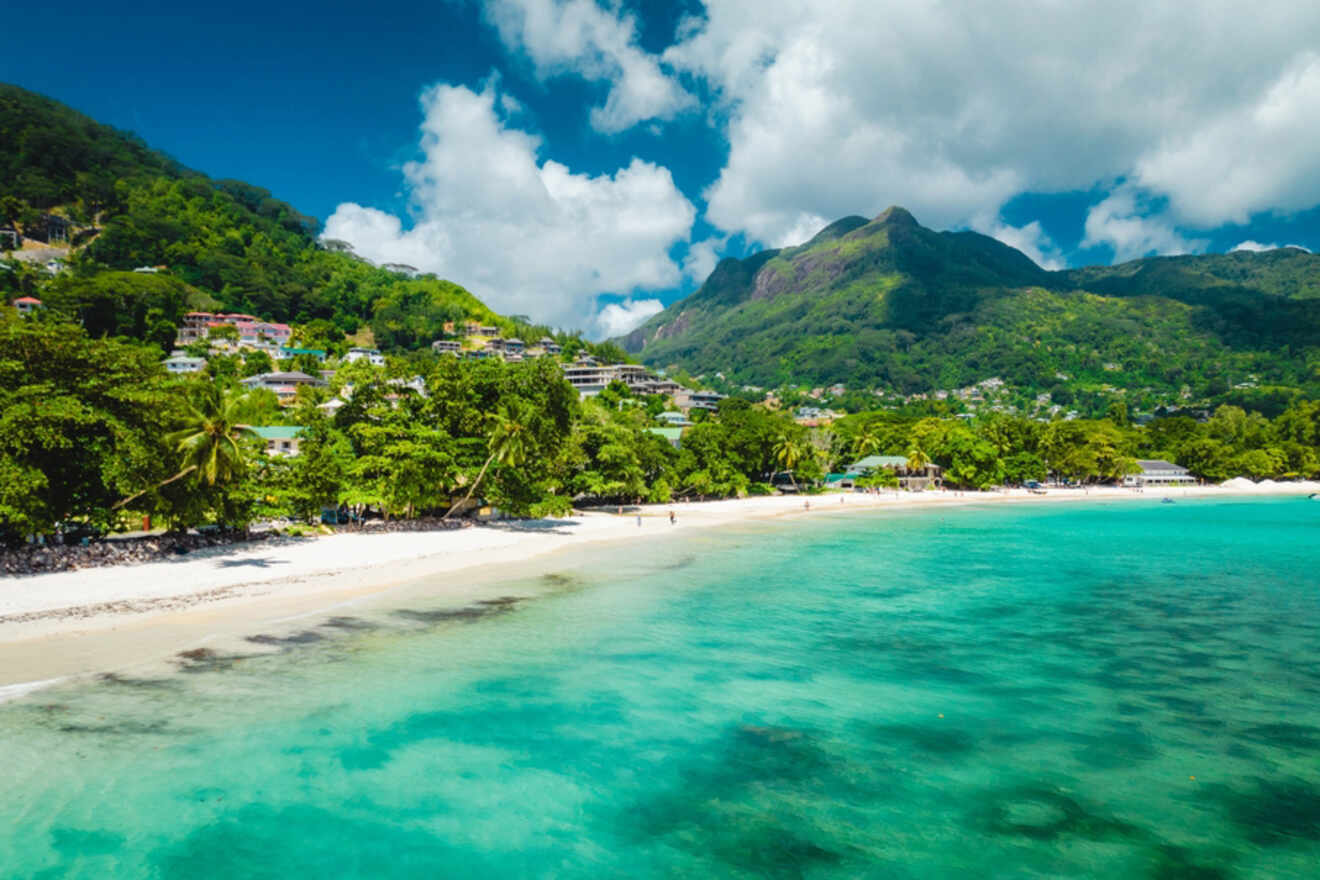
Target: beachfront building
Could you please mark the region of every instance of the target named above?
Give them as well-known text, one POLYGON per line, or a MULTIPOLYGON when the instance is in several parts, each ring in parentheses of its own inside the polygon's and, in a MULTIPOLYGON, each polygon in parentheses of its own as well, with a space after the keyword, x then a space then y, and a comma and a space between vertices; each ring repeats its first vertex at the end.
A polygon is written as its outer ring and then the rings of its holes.
POLYGON ((168 373, 175 374, 181 374, 201 372, 206 368, 207 359, 200 357, 191 357, 183 353, 176 353, 162 362, 168 373))
POLYGON ((373 348, 354 347, 349 349, 344 358, 345 362, 352 363, 365 360, 373 366, 384 367, 386 363, 385 358, 380 351, 373 348))
POLYGON ((325 380, 318 377, 313 377, 305 373, 295 371, 293 372, 272 372, 249 377, 241 380, 241 384, 250 389, 263 388, 276 394, 282 406, 294 403, 298 387, 323 387, 327 384, 325 380))
POLYGON ((300 435, 303 430, 302 426, 264 426, 249 428, 255 435, 264 441, 266 454, 272 456, 291 457, 299 454, 300 435))
POLYGON ((1123 482, 1124 487, 1143 488, 1149 486, 1159 486, 1170 487, 1195 485, 1197 480, 1189 474, 1188 469, 1164 460, 1137 460, 1138 472, 1124 477, 1123 482))
POLYGON ((29 315, 42 308, 43 304, 41 300, 37 298, 29 296, 19 297, 12 301, 13 306, 20 316, 25 316, 29 315))
POLYGON ((930 488, 938 488, 942 485, 941 468, 929 462, 924 468, 916 469, 912 468, 907 457, 899 456, 871 455, 861 459, 848 467, 844 476, 854 478, 865 476, 882 469, 892 471, 897 478, 901 489, 916 491, 920 491, 930 488))

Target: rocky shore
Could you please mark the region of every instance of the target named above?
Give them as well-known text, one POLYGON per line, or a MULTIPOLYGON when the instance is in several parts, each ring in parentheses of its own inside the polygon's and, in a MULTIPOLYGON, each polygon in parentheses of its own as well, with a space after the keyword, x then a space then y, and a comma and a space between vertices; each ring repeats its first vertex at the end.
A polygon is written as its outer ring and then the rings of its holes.
MULTIPOLYGON (((235 545, 314 540, 315 536, 295 536, 275 527, 261 531, 164 534, 130 538, 113 538, 81 544, 55 545, 29 545, 16 549, 0 551, 0 576, 19 576, 121 565, 145 564, 188 555, 195 552, 235 545)), ((465 528, 473 523, 465 520, 443 521, 437 518, 388 521, 371 520, 361 526, 352 525, 326 529, 326 533, 369 534, 392 532, 443 531, 465 528)))

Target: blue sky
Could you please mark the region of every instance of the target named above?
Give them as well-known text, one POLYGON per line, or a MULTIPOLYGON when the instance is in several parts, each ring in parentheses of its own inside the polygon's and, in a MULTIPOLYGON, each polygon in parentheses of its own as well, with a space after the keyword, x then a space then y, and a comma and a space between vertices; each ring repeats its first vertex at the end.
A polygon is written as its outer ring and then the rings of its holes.
POLYGON ((896 202, 934 228, 973 228, 996 236, 1052 267, 1126 259, 1151 253, 1225 251, 1240 244, 1320 246, 1320 55, 1320 6, 1259 0, 1247 16, 1236 3, 1006 0, 993 5, 877 0, 686 0, 678 3, 587 0, 450 0, 408 9, 294 1, 281 4, 236 3, 202 16, 169 4, 24 6, 8 12, 0 43, 0 79, 42 92, 141 137, 194 169, 267 187, 373 260, 408 263, 453 278, 500 309, 603 335, 624 329, 699 285, 718 257, 799 241, 843 214, 873 215, 896 202))

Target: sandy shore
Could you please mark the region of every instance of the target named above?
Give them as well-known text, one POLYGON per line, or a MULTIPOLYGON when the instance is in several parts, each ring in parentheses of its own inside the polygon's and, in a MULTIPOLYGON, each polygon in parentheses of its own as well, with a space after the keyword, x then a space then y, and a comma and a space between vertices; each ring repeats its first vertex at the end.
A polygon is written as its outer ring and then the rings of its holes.
POLYGON ((1137 492, 1128 489, 1050 490, 1042 496, 1021 490, 986 493, 966 492, 829 494, 807 498, 784 496, 644 507, 626 514, 587 512, 566 519, 493 525, 446 532, 355 533, 222 548, 156 563, 0 578, 0 700, 21 695, 39 684, 74 676, 126 669, 185 649, 250 633, 422 582, 429 597, 462 599, 477 581, 498 578, 500 572, 550 553, 595 542, 634 541, 643 553, 659 537, 765 519, 831 515, 868 510, 920 509, 941 505, 1028 503, 1192 497, 1230 497, 1320 491, 1320 484, 1288 484, 1255 489, 1211 487, 1137 492), (675 526, 667 519, 671 509, 679 518, 675 526))

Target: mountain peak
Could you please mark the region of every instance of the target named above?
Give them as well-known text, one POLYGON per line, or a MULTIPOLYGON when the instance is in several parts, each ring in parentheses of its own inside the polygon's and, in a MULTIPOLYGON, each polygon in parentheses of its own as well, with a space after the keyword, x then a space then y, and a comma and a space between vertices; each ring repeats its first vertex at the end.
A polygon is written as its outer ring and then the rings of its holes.
POLYGON ((919 226, 914 216, 903 207, 895 205, 888 208, 874 219, 874 223, 884 225, 914 227, 919 226))

